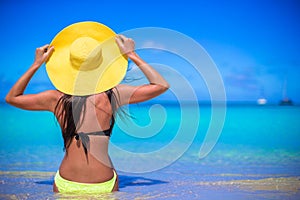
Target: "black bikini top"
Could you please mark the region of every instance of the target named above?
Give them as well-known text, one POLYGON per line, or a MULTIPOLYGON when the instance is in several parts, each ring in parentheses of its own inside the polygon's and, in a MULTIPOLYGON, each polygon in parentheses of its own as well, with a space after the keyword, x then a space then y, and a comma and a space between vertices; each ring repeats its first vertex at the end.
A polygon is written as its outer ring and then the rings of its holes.
MULTIPOLYGON (((89 137, 90 135, 95 136, 106 136, 110 137, 112 133, 112 131, 115 121, 113 114, 112 117, 110 127, 109 129, 101 131, 86 133, 82 132, 76 133, 74 134, 77 141, 80 139, 84 147, 85 151, 90 149, 90 141, 89 137)), ((112 89, 109 90, 104 93, 106 93, 108 97, 110 102, 111 102, 112 93, 112 89)))

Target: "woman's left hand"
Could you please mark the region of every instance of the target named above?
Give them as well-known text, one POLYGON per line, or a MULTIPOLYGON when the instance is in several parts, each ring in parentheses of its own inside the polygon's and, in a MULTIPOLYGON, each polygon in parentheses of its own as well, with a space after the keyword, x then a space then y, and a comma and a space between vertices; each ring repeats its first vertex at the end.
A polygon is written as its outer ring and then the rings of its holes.
POLYGON ((116 42, 120 50, 123 55, 127 55, 128 56, 134 52, 135 48, 135 43, 133 39, 125 37, 124 35, 117 35, 115 39, 116 42))
POLYGON ((39 66, 40 66, 49 59, 54 50, 54 47, 47 44, 48 45, 45 45, 36 49, 35 53, 35 57, 34 64, 38 65, 39 66))

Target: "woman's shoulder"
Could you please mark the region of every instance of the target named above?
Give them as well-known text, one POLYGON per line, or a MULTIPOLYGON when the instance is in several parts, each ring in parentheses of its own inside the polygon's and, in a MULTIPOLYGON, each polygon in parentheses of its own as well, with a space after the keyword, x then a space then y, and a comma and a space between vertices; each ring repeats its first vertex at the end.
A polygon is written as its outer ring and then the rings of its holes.
POLYGON ((125 84, 120 84, 118 85, 113 88, 112 89, 112 90, 114 93, 119 92, 125 92, 123 91, 127 92, 128 89, 136 88, 136 87, 131 85, 125 84))
POLYGON ((55 107, 61 97, 65 94, 57 90, 47 90, 43 92, 48 100, 49 102, 49 104, 55 105, 55 107))
POLYGON ((54 99, 59 99, 60 97, 64 95, 65 94, 57 90, 47 90, 43 92, 51 97, 56 98, 54 99))

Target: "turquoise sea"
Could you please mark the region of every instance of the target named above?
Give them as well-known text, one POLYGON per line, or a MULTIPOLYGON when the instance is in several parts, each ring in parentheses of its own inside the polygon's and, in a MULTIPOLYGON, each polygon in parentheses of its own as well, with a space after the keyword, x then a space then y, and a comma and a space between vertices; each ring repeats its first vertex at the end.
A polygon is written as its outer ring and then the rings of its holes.
POLYGON ((24 111, 2 103, 0 113, 0 118, 2 122, 0 138, 0 199, 281 199, 300 199, 300 106, 294 106, 281 107, 277 106, 237 105, 227 105, 226 116, 220 137, 213 149, 205 158, 199 158, 199 150, 203 142, 211 120, 211 106, 206 104, 190 104, 182 105, 163 103, 159 105, 140 104, 129 107, 127 119, 120 119, 114 130, 111 141, 113 148, 109 149, 120 179, 120 191, 108 195, 84 196, 54 194, 52 190, 53 176, 58 168, 63 155, 63 143, 59 128, 52 114, 45 112, 36 112, 24 111), (178 130, 184 126, 183 137, 177 138, 178 130), (193 128, 194 124, 198 125, 195 133, 193 128), (199 119, 197 115, 198 105, 200 112, 199 119), (131 123, 135 124, 131 133, 131 123), (137 156, 132 159, 133 154, 137 156))

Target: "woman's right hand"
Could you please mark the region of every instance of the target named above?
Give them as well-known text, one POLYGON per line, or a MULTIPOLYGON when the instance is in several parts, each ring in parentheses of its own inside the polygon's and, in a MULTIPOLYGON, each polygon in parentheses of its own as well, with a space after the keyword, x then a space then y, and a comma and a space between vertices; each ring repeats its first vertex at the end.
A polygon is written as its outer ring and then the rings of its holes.
POLYGON ((118 46, 120 50, 123 55, 126 55, 130 57, 130 55, 134 53, 135 47, 135 43, 133 39, 125 37, 124 35, 117 35, 115 39, 118 46))
POLYGON ((49 59, 52 54, 54 50, 54 47, 47 44, 48 45, 45 45, 36 49, 35 53, 35 57, 34 64, 37 64, 35 65, 40 66, 49 59))

